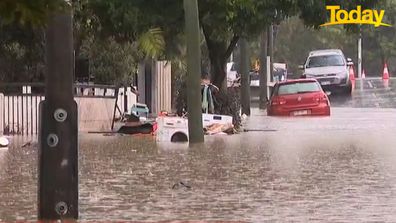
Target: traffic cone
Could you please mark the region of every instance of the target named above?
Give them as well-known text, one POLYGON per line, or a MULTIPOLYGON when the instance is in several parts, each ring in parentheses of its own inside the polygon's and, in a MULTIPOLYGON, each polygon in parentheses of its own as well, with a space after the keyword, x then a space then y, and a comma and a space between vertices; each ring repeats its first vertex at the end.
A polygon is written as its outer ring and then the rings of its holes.
POLYGON ((353 80, 351 82, 352 87, 352 91, 354 91, 356 86, 356 83, 355 82, 357 81, 353 80))
POLYGON ((388 80, 389 78, 389 72, 387 66, 387 64, 385 63, 383 72, 383 76, 382 77, 384 80, 388 80))
POLYGON ((364 68, 362 72, 361 78, 364 79, 366 78, 365 72, 364 68))
POLYGON ((355 75, 354 70, 352 66, 350 66, 349 73, 349 79, 352 81, 356 80, 355 79, 355 75))
POLYGON ((389 88, 389 79, 384 79, 383 82, 384 88, 387 88, 385 89, 389 88))

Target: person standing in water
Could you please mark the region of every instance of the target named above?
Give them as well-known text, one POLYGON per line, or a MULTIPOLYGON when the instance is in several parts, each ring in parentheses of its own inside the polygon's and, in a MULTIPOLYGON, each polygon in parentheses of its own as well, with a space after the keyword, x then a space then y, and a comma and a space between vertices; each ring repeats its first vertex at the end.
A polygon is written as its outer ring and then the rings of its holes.
POLYGON ((202 110, 203 113, 212 114, 214 113, 214 107, 216 102, 215 99, 214 95, 215 95, 219 92, 219 88, 211 83, 209 76, 207 73, 203 73, 202 77, 201 82, 202 110))

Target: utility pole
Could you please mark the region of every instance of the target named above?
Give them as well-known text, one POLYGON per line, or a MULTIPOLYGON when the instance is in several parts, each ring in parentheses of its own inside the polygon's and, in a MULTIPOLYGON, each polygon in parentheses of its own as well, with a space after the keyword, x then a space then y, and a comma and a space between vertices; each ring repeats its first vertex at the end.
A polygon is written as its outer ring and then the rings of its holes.
POLYGON ((73 94, 73 72, 74 68, 73 47, 73 27, 72 8, 68 5, 66 10, 50 16, 46 33, 46 88, 45 99, 40 105, 39 147, 38 198, 38 218, 41 220, 57 220, 78 219, 78 126, 77 119, 78 115, 77 106, 73 94))
POLYGON ((244 114, 250 116, 251 111, 250 110, 250 85, 249 62, 248 43, 246 39, 242 38, 240 41, 240 61, 241 67, 240 65, 241 79, 241 104, 242 114, 244 114))
POLYGON ((358 78, 361 79, 362 75, 362 30, 361 25, 359 25, 359 29, 358 46, 358 78))
POLYGON ((273 63, 274 59, 273 44, 273 34, 274 34, 273 30, 273 25, 272 23, 269 27, 268 36, 268 54, 270 57, 270 81, 272 82, 274 81, 273 72, 273 63))
POLYGON ((266 75, 267 69, 266 65, 267 63, 267 37, 268 37, 267 33, 268 29, 264 29, 266 30, 262 32, 260 36, 260 60, 259 81, 259 93, 260 91, 259 97, 260 95, 259 104, 259 108, 261 109, 265 109, 268 97, 267 92, 267 73, 266 75))
POLYGON ((204 142, 203 128, 202 119, 202 108, 200 83, 201 81, 201 68, 200 33, 198 11, 198 4, 197 0, 184 0, 185 22, 186 35, 187 43, 187 99, 188 121, 189 143, 197 143, 204 142))

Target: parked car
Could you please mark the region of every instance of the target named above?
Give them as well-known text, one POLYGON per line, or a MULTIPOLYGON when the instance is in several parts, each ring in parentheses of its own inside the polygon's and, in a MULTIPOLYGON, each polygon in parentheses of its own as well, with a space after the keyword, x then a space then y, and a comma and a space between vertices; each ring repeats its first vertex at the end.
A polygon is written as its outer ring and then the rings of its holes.
POLYGON ((300 68, 304 70, 303 77, 316 79, 320 83, 322 87, 325 91, 340 92, 351 96, 352 90, 352 83, 349 77, 349 69, 353 64, 352 60, 349 58, 346 59, 342 51, 338 49, 328 49, 326 50, 321 50, 311 51, 304 65, 301 65, 300 68))
POLYGON ((330 116, 330 102, 327 94, 323 90, 321 86, 317 80, 313 79, 295 79, 293 80, 287 80, 283 82, 279 82, 275 84, 274 89, 267 108, 267 114, 270 116, 298 116, 317 115, 330 116))

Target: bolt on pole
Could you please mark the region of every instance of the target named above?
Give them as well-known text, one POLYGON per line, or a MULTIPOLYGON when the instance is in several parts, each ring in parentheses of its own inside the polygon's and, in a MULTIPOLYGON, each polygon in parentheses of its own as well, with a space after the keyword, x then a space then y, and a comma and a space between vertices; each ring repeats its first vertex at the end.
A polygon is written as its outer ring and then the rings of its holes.
POLYGON ((187 44, 187 99, 188 121, 189 139, 189 143, 197 143, 205 141, 204 140, 202 118, 201 93, 200 84, 201 78, 201 68, 200 33, 198 13, 198 4, 197 0, 184 0, 185 25, 187 44))
POLYGON ((78 219, 78 138, 77 105, 73 97, 73 72, 74 68, 73 45, 73 32, 72 15, 71 6, 67 10, 50 16, 46 34, 46 87, 45 100, 40 105, 39 144, 38 211, 38 218, 41 220, 53 220, 74 219, 78 219))

